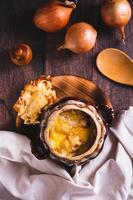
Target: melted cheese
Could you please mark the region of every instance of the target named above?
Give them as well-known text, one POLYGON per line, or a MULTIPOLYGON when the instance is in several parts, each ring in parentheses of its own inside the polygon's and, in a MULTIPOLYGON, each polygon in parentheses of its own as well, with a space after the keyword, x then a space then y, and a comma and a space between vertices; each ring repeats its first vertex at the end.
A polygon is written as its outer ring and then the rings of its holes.
POLYGON ((49 129, 49 141, 52 148, 55 151, 59 154, 63 156, 73 156, 78 155, 85 152, 88 148, 92 133, 96 134, 96 128, 94 123, 92 119, 85 113, 81 111, 77 110, 69 110, 63 112, 54 119, 49 129))

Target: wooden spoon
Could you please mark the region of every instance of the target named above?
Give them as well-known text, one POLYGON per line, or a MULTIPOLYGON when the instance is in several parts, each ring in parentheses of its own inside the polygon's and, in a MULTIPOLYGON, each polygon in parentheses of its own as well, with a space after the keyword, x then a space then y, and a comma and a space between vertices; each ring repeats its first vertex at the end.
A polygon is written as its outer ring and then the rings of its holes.
POLYGON ((99 53, 99 54, 96 61, 97 65, 98 68, 101 73, 110 79, 119 83, 125 84, 128 85, 133 86, 133 61, 128 55, 121 51, 117 49, 113 48, 108 48, 99 53))

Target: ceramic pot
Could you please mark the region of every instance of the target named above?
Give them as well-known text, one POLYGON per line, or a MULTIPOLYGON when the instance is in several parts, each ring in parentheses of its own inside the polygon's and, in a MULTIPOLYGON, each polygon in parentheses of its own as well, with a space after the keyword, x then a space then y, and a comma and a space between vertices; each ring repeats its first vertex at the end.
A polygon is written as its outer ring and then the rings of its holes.
POLYGON ((40 127, 40 133, 36 139, 36 140, 32 141, 32 151, 35 156, 40 159, 50 158, 54 160, 65 164, 69 166, 86 163, 87 161, 96 157, 100 152, 104 143, 105 138, 106 134, 106 128, 101 116, 98 111, 94 106, 89 104, 84 101, 73 98, 64 98, 51 106, 43 113, 41 122, 40 127))

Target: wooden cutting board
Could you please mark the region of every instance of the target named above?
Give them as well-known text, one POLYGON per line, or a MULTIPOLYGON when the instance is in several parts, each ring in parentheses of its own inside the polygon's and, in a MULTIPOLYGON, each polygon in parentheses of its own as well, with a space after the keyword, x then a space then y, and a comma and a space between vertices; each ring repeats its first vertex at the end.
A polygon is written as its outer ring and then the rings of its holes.
MULTIPOLYGON (((59 76, 53 76, 51 79, 53 88, 55 89, 57 96, 57 101, 65 97, 74 97, 78 99, 84 100, 90 104, 93 105, 98 108, 99 112, 102 114, 104 122, 110 123, 112 119, 113 113, 113 108, 111 103, 109 99, 100 88, 93 83, 93 82, 78 76, 66 75, 63 75, 59 76)), ((36 130, 38 133, 39 129, 38 131, 39 125, 38 127, 29 125, 31 126, 24 125, 22 120, 18 117, 17 116, 16 123, 16 124, 20 132, 24 134, 25 133, 26 135, 34 137, 33 134, 34 131, 36 135, 36 130), (37 131, 36 129, 37 127, 37 131), (35 132, 34 130, 35 128, 35 132)))
POLYGON ((58 100, 64 97, 74 97, 85 100, 86 101, 93 104, 101 107, 102 106, 107 106, 111 108, 112 108, 112 105, 109 99, 100 88, 93 83, 93 82, 86 79, 78 76, 67 75, 63 75, 61 76, 53 76, 52 79, 52 84, 57 94, 57 100, 58 100))
POLYGON ((84 78, 78 76, 66 75, 62 75, 60 76, 53 76, 52 79, 52 84, 54 88, 56 91, 57 97, 57 101, 65 97, 74 97, 79 99, 84 100, 90 104, 94 105, 98 110, 101 114, 105 123, 110 123, 114 117, 114 113, 112 105, 109 98, 108 98, 102 90, 91 81, 88 80, 84 78))

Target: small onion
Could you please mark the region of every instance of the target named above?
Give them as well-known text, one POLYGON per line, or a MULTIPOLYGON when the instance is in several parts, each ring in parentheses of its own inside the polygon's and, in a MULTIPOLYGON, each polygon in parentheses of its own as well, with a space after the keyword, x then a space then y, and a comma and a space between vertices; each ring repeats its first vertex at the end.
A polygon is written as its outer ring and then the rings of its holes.
POLYGON ((13 63, 19 66, 27 65, 32 59, 32 51, 30 47, 31 46, 29 46, 26 44, 19 44, 15 46, 11 49, 10 54, 10 58, 13 63))
POLYGON ((120 32, 121 36, 121 40, 125 43, 125 34, 124 29, 126 25, 129 21, 131 17, 131 7, 128 1, 126 0, 106 0, 101 9, 101 15, 103 20, 105 24, 112 28, 117 28, 120 32))
POLYGON ((43 6, 36 11, 33 21, 36 26, 37 27, 42 30, 48 32, 56 32, 64 28, 67 24, 70 18, 72 11, 76 8, 76 4, 73 2, 68 1, 68 0, 64 2, 65 3, 55 0, 52 1, 48 3, 49 4, 43 6))
POLYGON ((97 33, 95 29, 90 25, 86 23, 82 22, 80 22, 71 26, 68 30, 65 36, 65 43, 57 49, 59 50, 64 49, 68 49, 75 53, 84 53, 90 51, 94 46, 96 41, 97 33))

